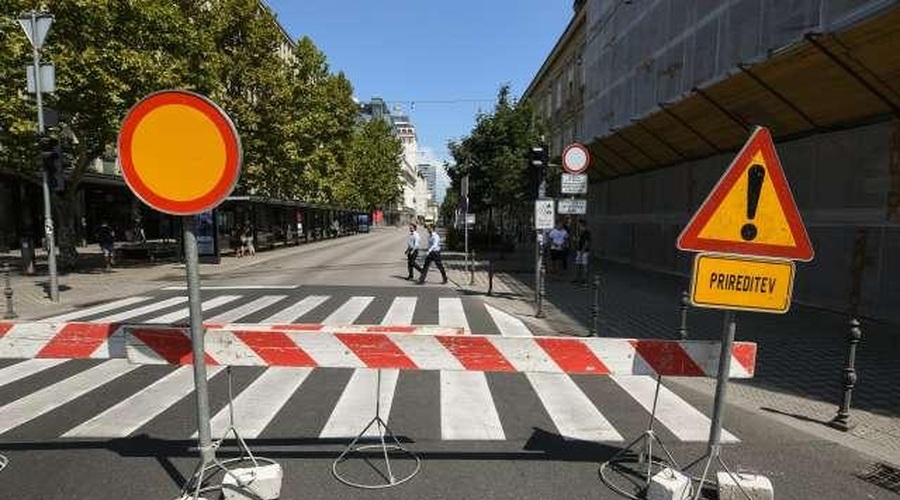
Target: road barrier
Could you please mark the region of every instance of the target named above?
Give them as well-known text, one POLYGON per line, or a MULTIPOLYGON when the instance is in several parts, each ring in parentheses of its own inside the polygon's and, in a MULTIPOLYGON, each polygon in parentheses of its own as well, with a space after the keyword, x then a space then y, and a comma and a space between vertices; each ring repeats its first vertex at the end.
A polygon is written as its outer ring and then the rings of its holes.
MULTIPOLYGON (((190 345, 189 326, 142 325, 119 323, 52 322, 26 322, 20 323, 0 322, 0 359, 59 358, 73 359, 92 358, 125 358, 125 333, 127 328, 139 328, 166 331, 174 343, 190 345)), ((363 333, 391 333, 403 335, 463 335, 467 332, 462 328, 424 325, 387 326, 377 325, 352 325, 340 326, 317 324, 209 324, 203 324, 207 329, 222 328, 246 331, 277 331, 363 333)))

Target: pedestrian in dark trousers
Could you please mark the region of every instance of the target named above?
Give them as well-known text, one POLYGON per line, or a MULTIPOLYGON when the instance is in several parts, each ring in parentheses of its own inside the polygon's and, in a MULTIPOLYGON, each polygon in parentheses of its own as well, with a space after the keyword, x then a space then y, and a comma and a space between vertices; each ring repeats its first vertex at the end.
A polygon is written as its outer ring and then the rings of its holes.
POLYGON ((442 284, 446 284, 448 281, 445 270, 442 264, 440 244, 440 236, 435 232, 433 224, 428 224, 427 228, 429 235, 429 244, 418 284, 424 284, 431 262, 434 262, 442 276, 442 284))
POLYGON ((416 224, 412 223, 409 226, 410 233, 407 240, 406 255, 407 258, 408 272, 407 280, 413 280, 414 278, 413 269, 417 270, 421 273, 423 272, 422 268, 417 264, 417 260, 420 244, 420 236, 417 230, 416 224))

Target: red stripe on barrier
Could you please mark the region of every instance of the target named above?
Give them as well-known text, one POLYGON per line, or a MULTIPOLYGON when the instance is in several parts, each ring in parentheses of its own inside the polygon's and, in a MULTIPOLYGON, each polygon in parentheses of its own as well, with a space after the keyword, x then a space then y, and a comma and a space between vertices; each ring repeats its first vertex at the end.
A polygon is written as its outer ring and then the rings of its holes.
MULTIPOLYGON (((193 364, 191 339, 183 333, 184 330, 175 328, 171 329, 152 328, 142 329, 138 328, 131 330, 131 333, 155 352, 164 358, 168 363, 182 365, 193 364)), ((212 365, 218 364, 209 354, 204 354, 204 358, 207 364, 212 365)))
POLYGON ((757 350, 756 344, 752 343, 736 343, 733 345, 732 352, 734 357, 752 377, 755 373, 755 365, 757 350))
POLYGON ((705 372, 693 360, 676 341, 666 341, 654 340, 650 341, 638 340, 632 340, 631 343, 637 352, 657 374, 664 376, 706 376, 705 372))
POLYGON ((0 322, 0 338, 1 338, 14 327, 14 323, 4 323, 0 322))
POLYGON ((576 373, 606 375, 610 373, 608 367, 600 360, 594 354, 585 344, 576 340, 570 339, 537 338, 536 341, 565 373, 576 373))
POLYGON ((515 368, 510 364, 487 338, 477 337, 463 337, 437 336, 437 340, 456 357, 461 364, 468 370, 498 372, 516 372, 515 368))
POLYGON ((372 326, 366 327, 366 332, 379 333, 413 333, 419 328, 411 325, 407 326, 379 326, 372 326))
POLYGON ((235 331, 234 335, 243 342, 268 364, 274 366, 315 367, 319 364, 290 339, 286 334, 270 331, 235 331))
POLYGON ((416 369, 417 367, 413 361, 387 337, 381 334, 353 333, 349 334, 336 333, 335 336, 348 347, 370 368, 416 369))
POLYGON ((271 330, 286 330, 291 331, 295 330, 302 331, 318 331, 322 330, 323 326, 322 324, 282 324, 278 325, 270 325, 271 330))
POLYGON ((118 329, 118 324, 102 323, 69 323, 64 326, 60 332, 35 355, 36 358, 69 358, 73 359, 88 358, 118 329))

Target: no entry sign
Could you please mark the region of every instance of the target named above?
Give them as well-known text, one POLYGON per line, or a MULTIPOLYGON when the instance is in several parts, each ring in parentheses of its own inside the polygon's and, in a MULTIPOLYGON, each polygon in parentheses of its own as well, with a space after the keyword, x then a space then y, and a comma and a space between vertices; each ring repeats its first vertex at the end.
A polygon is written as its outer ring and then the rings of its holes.
POLYGON ((565 148, 562 157, 563 165, 563 169, 570 174, 580 174, 587 170, 590 163, 590 155, 586 147, 578 143, 574 143, 565 148))
POLYGON ((240 139, 231 120, 218 106, 203 96, 182 90, 168 90, 148 95, 130 110, 122 124, 118 144, 119 156, 125 181, 135 194, 148 205, 162 212, 177 215, 191 215, 207 211, 215 207, 231 193, 240 173, 242 154, 240 139))

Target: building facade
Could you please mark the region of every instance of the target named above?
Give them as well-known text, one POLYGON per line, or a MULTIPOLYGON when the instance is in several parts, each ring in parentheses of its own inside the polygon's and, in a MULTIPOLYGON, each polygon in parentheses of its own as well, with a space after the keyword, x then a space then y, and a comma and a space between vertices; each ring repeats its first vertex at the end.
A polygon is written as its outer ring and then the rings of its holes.
POLYGON ((769 127, 817 254, 813 262, 799 265, 794 297, 799 302, 867 316, 900 321, 900 289, 895 278, 900 259, 900 65, 896 49, 900 44, 900 0, 809 0, 801 2, 762 0, 587 0, 575 3, 573 19, 524 95, 553 124, 566 123, 565 92, 560 108, 554 99, 560 79, 566 89, 568 61, 581 59, 583 92, 573 95, 582 118, 570 137, 589 146, 593 160, 589 173, 588 218, 602 257, 686 276, 690 273, 692 255, 675 249, 675 239, 757 124, 769 127))

